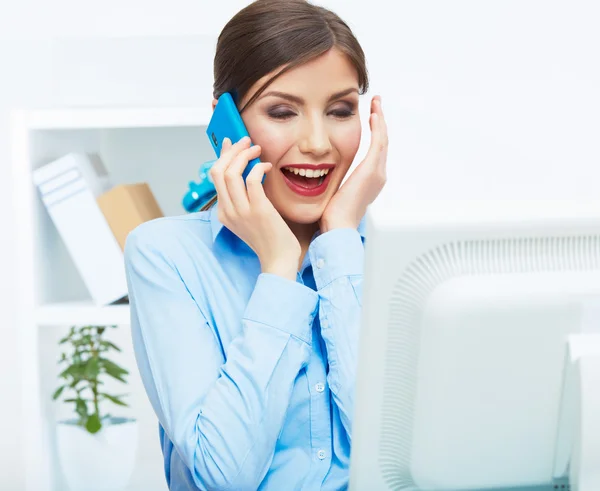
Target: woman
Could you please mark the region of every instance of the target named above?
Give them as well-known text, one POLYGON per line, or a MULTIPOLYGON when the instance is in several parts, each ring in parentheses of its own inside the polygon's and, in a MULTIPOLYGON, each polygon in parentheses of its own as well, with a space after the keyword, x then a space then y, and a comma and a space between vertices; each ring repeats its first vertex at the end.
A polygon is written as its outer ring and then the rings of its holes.
POLYGON ((347 487, 363 266, 363 233, 361 219, 385 183, 387 134, 379 97, 372 100, 370 122, 372 143, 365 159, 340 187, 357 151, 361 135, 358 99, 368 86, 363 52, 349 28, 332 12, 300 0, 259 0, 239 12, 224 28, 217 43, 213 108, 218 97, 226 91, 233 93, 255 147, 247 141, 225 142, 222 155, 211 170, 218 199, 198 213, 146 222, 130 234, 125 250, 136 358, 147 393, 159 419, 166 478, 171 490, 221 489, 234 490, 335 490, 347 487), (249 160, 260 156, 262 162, 253 169, 244 185, 241 174, 249 160))

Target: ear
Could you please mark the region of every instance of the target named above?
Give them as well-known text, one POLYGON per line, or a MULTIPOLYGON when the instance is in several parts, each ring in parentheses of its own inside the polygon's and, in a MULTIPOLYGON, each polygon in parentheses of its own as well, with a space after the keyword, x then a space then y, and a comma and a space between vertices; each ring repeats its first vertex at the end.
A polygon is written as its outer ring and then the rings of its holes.
POLYGON ((212 104, 212 106, 213 112, 215 108, 218 101, 216 100, 218 99, 213 99, 212 104))

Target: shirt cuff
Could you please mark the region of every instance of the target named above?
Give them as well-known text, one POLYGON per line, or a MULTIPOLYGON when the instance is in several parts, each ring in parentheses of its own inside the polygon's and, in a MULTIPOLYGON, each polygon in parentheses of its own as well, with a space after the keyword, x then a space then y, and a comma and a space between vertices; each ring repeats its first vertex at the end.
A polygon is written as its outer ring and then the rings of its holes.
POLYGON ((340 277, 355 275, 362 275, 364 270, 364 246, 359 232, 351 228, 341 228, 330 230, 314 239, 310 245, 308 251, 313 270, 316 285, 318 290, 340 277))
POLYGON ((254 290, 246 307, 244 319, 250 321, 264 324, 283 331, 302 340, 310 345, 312 341, 312 325, 318 310, 318 294, 309 287, 274 274, 266 273, 261 273, 258 277, 254 290))

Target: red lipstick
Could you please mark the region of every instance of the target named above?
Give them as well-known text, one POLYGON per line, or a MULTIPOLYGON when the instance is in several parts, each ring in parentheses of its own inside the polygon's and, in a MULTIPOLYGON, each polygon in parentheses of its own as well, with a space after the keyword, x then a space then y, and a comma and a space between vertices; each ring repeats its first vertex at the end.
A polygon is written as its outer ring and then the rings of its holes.
MULTIPOLYGON (((297 176, 281 168, 284 180, 290 189, 297 194, 306 197, 314 197, 323 194, 326 190, 331 178, 332 170, 331 170, 324 176, 320 178, 305 178, 301 176, 297 176), (318 185, 318 179, 323 179, 318 185)), ((333 164, 320 164, 319 166, 315 166, 299 164, 292 167, 303 169, 331 169, 336 166, 333 164)))
POLYGON ((322 163, 322 164, 315 165, 305 164, 290 164, 281 166, 282 169, 286 167, 291 167, 301 169, 311 169, 316 170, 327 169, 331 169, 335 167, 335 164, 326 163, 322 163))

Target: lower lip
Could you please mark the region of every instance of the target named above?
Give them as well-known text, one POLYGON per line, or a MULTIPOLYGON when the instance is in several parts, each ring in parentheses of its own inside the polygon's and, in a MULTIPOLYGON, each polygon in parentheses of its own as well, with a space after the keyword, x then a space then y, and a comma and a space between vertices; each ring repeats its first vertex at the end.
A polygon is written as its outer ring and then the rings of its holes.
POLYGON ((285 181, 289 188, 297 194, 307 197, 312 197, 320 195, 326 191, 333 169, 329 169, 331 170, 326 174, 324 179, 322 183, 318 186, 314 188, 308 189, 300 186, 296 184, 287 178, 286 171, 281 171, 283 175, 285 181))

